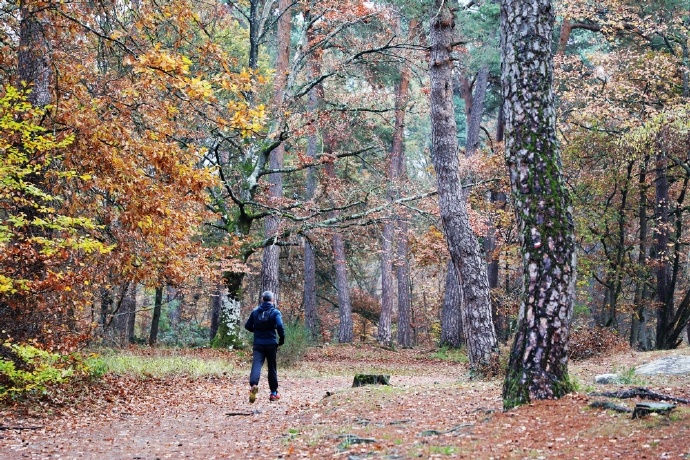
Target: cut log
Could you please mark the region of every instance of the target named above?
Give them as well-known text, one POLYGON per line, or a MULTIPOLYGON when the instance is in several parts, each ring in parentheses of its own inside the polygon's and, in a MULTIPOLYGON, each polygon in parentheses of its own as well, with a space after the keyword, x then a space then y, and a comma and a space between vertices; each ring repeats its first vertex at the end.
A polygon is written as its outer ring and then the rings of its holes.
POLYGON ((366 385, 390 385, 390 375, 384 375, 362 374, 355 375, 352 387, 358 387, 366 385))
POLYGON ((641 418, 649 414, 654 413, 662 415, 666 415, 676 408, 676 405, 672 404, 662 403, 637 403, 633 411, 632 418, 641 418))

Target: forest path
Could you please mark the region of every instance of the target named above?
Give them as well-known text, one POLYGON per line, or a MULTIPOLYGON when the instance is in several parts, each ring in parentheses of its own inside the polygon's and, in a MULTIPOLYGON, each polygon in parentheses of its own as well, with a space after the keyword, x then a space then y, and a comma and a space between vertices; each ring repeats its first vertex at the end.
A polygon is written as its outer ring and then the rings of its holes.
MULTIPOLYGON (((78 404, 69 403, 37 419, 6 411, 2 413, 2 425, 42 428, 0 431, 0 458, 5 459, 152 459, 291 458, 395 459, 410 458, 690 458, 690 407, 680 407, 672 416, 633 420, 626 414, 615 414, 587 408, 591 398, 580 392, 557 401, 545 401, 505 413, 501 412, 500 381, 470 381, 465 364, 434 359, 420 350, 387 351, 376 347, 339 346, 314 349, 299 367, 280 371, 282 400, 269 403, 265 372, 256 404, 248 404, 248 363, 238 364, 228 376, 192 380, 185 377, 139 380, 121 377, 109 378, 78 404), (391 386, 351 387, 353 375, 358 372, 391 374, 391 386)), ((628 353, 609 358, 573 364, 572 372, 583 385, 591 381, 592 376, 618 366, 638 365, 656 356, 628 353)), ((655 390, 686 398, 690 397, 690 375, 648 382, 655 390)))

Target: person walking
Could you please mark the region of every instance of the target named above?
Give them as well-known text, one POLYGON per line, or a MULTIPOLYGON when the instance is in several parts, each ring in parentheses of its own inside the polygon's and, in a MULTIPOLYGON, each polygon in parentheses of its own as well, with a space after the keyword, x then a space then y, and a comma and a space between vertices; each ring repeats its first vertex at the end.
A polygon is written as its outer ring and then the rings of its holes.
POLYGON ((250 389, 249 402, 254 404, 258 391, 258 385, 264 361, 268 362, 268 380, 270 391, 269 401, 276 401, 280 399, 278 392, 277 359, 277 348, 285 343, 285 333, 281 313, 275 306, 275 295, 270 291, 264 291, 261 296, 262 303, 252 311, 245 325, 245 329, 254 334, 253 341, 253 355, 252 366, 249 379, 250 389))

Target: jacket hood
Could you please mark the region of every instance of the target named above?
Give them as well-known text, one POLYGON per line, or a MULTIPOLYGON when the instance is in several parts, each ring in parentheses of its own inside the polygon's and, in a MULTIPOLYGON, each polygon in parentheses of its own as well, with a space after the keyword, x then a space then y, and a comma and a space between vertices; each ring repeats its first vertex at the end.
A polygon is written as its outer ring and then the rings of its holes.
POLYGON ((267 302, 263 302, 258 306, 258 310, 261 312, 270 310, 275 308, 275 306, 273 303, 267 302))

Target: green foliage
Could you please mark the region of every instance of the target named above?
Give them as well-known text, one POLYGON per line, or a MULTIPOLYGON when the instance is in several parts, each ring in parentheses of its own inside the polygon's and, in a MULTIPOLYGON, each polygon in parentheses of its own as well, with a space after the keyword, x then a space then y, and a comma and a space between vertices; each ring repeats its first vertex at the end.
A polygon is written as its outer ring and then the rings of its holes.
POLYGON ((45 394, 50 386, 67 382, 70 378, 83 377, 101 377, 104 373, 102 368, 95 360, 92 365, 76 354, 64 355, 45 351, 31 345, 22 345, 6 342, 0 346, 0 401, 10 398, 18 398, 24 396, 45 394))
POLYGON ((206 347, 209 343, 209 326, 195 322, 184 322, 179 324, 176 328, 167 327, 158 334, 158 344, 169 347, 196 348, 206 347))
POLYGON ((286 323, 285 328, 286 337, 285 344, 279 347, 278 356, 278 362, 280 366, 288 367, 297 364, 303 358, 312 342, 308 329, 301 323, 286 323))
POLYGON ((625 368, 619 368, 615 366, 613 368, 613 373, 618 374, 618 379, 621 384, 635 386, 644 386, 644 380, 635 374, 635 367, 633 366, 625 368))
POLYGON ((244 334, 242 330, 232 333, 226 321, 221 321, 216 335, 211 342, 211 347, 219 349, 223 348, 228 349, 241 349, 245 348, 247 343, 244 338, 244 334))

